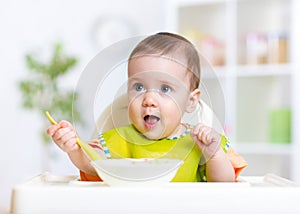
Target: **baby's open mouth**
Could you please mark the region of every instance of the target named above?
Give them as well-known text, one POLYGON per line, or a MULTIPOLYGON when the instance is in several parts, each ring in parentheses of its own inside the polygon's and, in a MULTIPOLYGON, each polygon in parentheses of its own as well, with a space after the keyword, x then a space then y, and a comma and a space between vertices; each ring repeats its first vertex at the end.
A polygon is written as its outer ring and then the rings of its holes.
POLYGON ((160 119, 159 117, 152 115, 146 115, 144 118, 145 123, 148 129, 149 128, 153 128, 157 123, 160 119))

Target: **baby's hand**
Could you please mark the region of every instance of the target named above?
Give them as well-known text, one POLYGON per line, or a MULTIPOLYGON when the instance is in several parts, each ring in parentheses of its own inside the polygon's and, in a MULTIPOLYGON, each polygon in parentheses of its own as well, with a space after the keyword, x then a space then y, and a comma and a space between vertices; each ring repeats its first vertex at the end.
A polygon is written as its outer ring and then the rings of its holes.
POLYGON ((194 141, 198 145, 202 152, 204 156, 206 161, 207 161, 214 156, 216 152, 220 149, 221 139, 221 135, 218 133, 213 129, 203 124, 197 124, 191 131, 191 136, 194 141))
POLYGON ((47 130, 47 134, 52 137, 53 141, 57 144, 57 146, 67 153, 79 150, 80 148, 76 142, 76 139, 77 135, 75 130, 73 126, 68 122, 63 120, 64 121, 61 121, 57 124, 50 126, 47 130))

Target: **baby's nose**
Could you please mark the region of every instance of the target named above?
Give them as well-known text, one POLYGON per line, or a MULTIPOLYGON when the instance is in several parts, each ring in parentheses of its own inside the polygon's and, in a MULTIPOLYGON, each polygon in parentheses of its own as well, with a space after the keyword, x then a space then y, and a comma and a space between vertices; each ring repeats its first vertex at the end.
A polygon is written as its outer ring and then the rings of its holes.
POLYGON ((145 107, 157 107, 158 104, 156 98, 155 99, 156 95, 157 92, 151 91, 149 91, 145 93, 144 96, 142 105, 145 107))

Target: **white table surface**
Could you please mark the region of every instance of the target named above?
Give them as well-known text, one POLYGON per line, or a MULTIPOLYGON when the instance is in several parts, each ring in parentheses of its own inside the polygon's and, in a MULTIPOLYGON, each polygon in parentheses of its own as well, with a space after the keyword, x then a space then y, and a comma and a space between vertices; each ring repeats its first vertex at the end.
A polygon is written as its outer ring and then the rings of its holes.
POLYGON ((141 185, 121 187, 110 187, 101 182, 86 182, 78 181, 77 176, 58 176, 47 173, 44 173, 24 183, 14 187, 12 193, 11 214, 29 214, 82 213, 118 213, 142 214, 152 213, 178 213, 182 214, 189 213, 231 213, 251 213, 286 214, 291 213, 300 214, 300 188, 288 180, 273 175, 259 176, 247 176, 239 178, 240 182, 232 183, 169 183, 159 186, 141 186, 141 185))

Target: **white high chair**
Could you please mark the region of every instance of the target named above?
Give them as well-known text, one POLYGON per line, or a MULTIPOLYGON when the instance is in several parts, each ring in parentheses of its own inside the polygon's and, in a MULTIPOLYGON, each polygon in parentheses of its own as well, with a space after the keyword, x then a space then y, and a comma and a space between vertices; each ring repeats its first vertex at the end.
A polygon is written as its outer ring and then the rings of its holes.
MULTIPOLYGON (((102 112, 97 120, 95 129, 93 133, 93 138, 97 137, 97 134, 111 129, 123 126, 130 124, 130 121, 128 117, 128 103, 127 94, 122 94, 121 96, 117 97, 113 103, 112 103, 102 112), (113 117, 112 112, 115 112, 114 115, 113 117)), ((224 130, 222 125, 215 114, 209 106, 201 99, 193 113, 185 113, 182 119, 182 122, 194 125, 198 123, 202 123, 206 125, 215 129, 218 133, 224 134, 224 130)))

